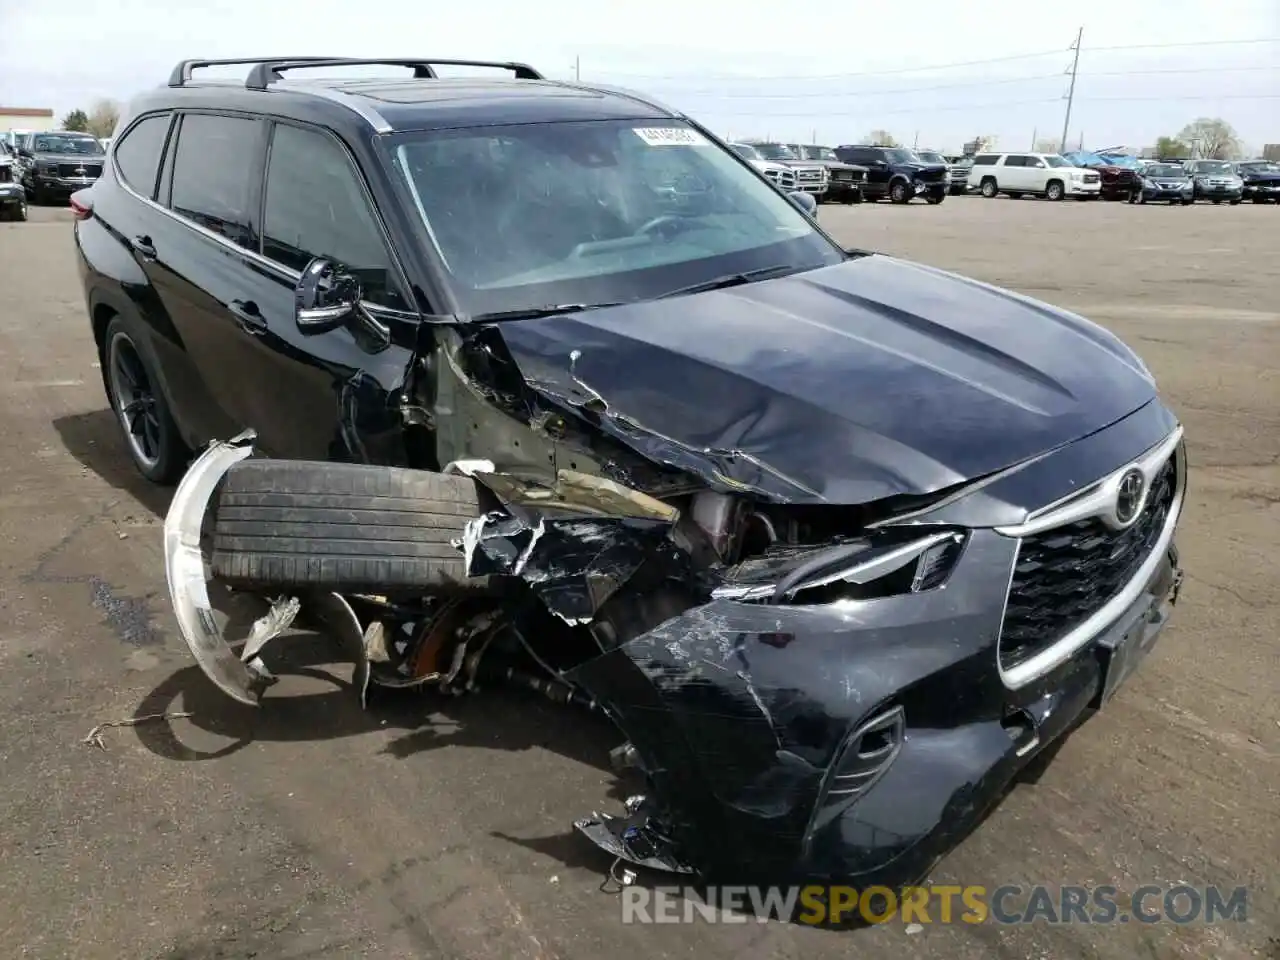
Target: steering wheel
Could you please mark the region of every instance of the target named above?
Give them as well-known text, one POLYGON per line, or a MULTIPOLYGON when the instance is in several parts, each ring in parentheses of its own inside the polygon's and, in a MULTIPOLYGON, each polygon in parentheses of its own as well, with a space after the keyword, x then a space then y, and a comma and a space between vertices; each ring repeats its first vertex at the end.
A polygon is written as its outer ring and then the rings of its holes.
POLYGON ((642 225, 635 231, 635 235, 657 235, 666 239, 687 228, 689 219, 687 216, 667 213, 654 217, 642 225))

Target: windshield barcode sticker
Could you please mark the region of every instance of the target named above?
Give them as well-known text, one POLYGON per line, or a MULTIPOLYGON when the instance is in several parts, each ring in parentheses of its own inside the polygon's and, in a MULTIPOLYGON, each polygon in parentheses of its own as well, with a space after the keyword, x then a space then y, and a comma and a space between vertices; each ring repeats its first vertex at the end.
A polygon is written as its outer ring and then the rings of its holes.
POLYGON ((643 140, 648 146, 701 146, 708 145, 709 141, 695 130, 684 127, 663 127, 659 128, 633 128, 633 132, 643 140))

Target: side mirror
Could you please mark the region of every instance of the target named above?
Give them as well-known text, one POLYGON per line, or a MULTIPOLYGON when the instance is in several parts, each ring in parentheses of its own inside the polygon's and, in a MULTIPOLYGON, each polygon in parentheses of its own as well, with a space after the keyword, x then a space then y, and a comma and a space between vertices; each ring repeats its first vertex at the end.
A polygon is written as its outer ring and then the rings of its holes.
POLYGON ((816 219, 817 215, 817 203, 813 196, 807 192, 803 191, 792 191, 787 194, 787 196, 795 206, 807 215, 816 219))
POLYGON ((357 316, 362 295, 360 282, 331 261, 324 258, 315 258, 308 263, 295 287, 295 322, 301 333, 312 335, 327 332, 342 327, 357 316))

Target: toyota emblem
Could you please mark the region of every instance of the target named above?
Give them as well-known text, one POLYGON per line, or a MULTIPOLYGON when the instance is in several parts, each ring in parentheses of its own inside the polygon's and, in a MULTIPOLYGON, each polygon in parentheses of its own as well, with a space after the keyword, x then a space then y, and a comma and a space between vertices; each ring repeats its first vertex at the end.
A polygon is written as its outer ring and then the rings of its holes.
POLYGON ((1128 526, 1137 518, 1143 502, 1146 482, 1144 474, 1135 468, 1127 471, 1121 478, 1117 493, 1115 508, 1115 518, 1119 525, 1128 526))

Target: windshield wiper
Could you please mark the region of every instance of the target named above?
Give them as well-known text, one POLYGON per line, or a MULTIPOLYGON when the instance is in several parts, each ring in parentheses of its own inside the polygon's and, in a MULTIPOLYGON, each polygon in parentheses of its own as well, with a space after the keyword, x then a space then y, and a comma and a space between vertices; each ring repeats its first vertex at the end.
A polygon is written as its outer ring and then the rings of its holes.
POLYGON ((739 286, 790 273, 800 272, 810 268, 804 267, 797 267, 791 264, 776 264, 776 265, 728 274, 666 292, 654 299, 661 299, 739 286))
POLYGON ((469 320, 479 322, 497 322, 536 319, 621 305, 620 301, 614 302, 563 304, 495 311, 471 315, 469 320))

